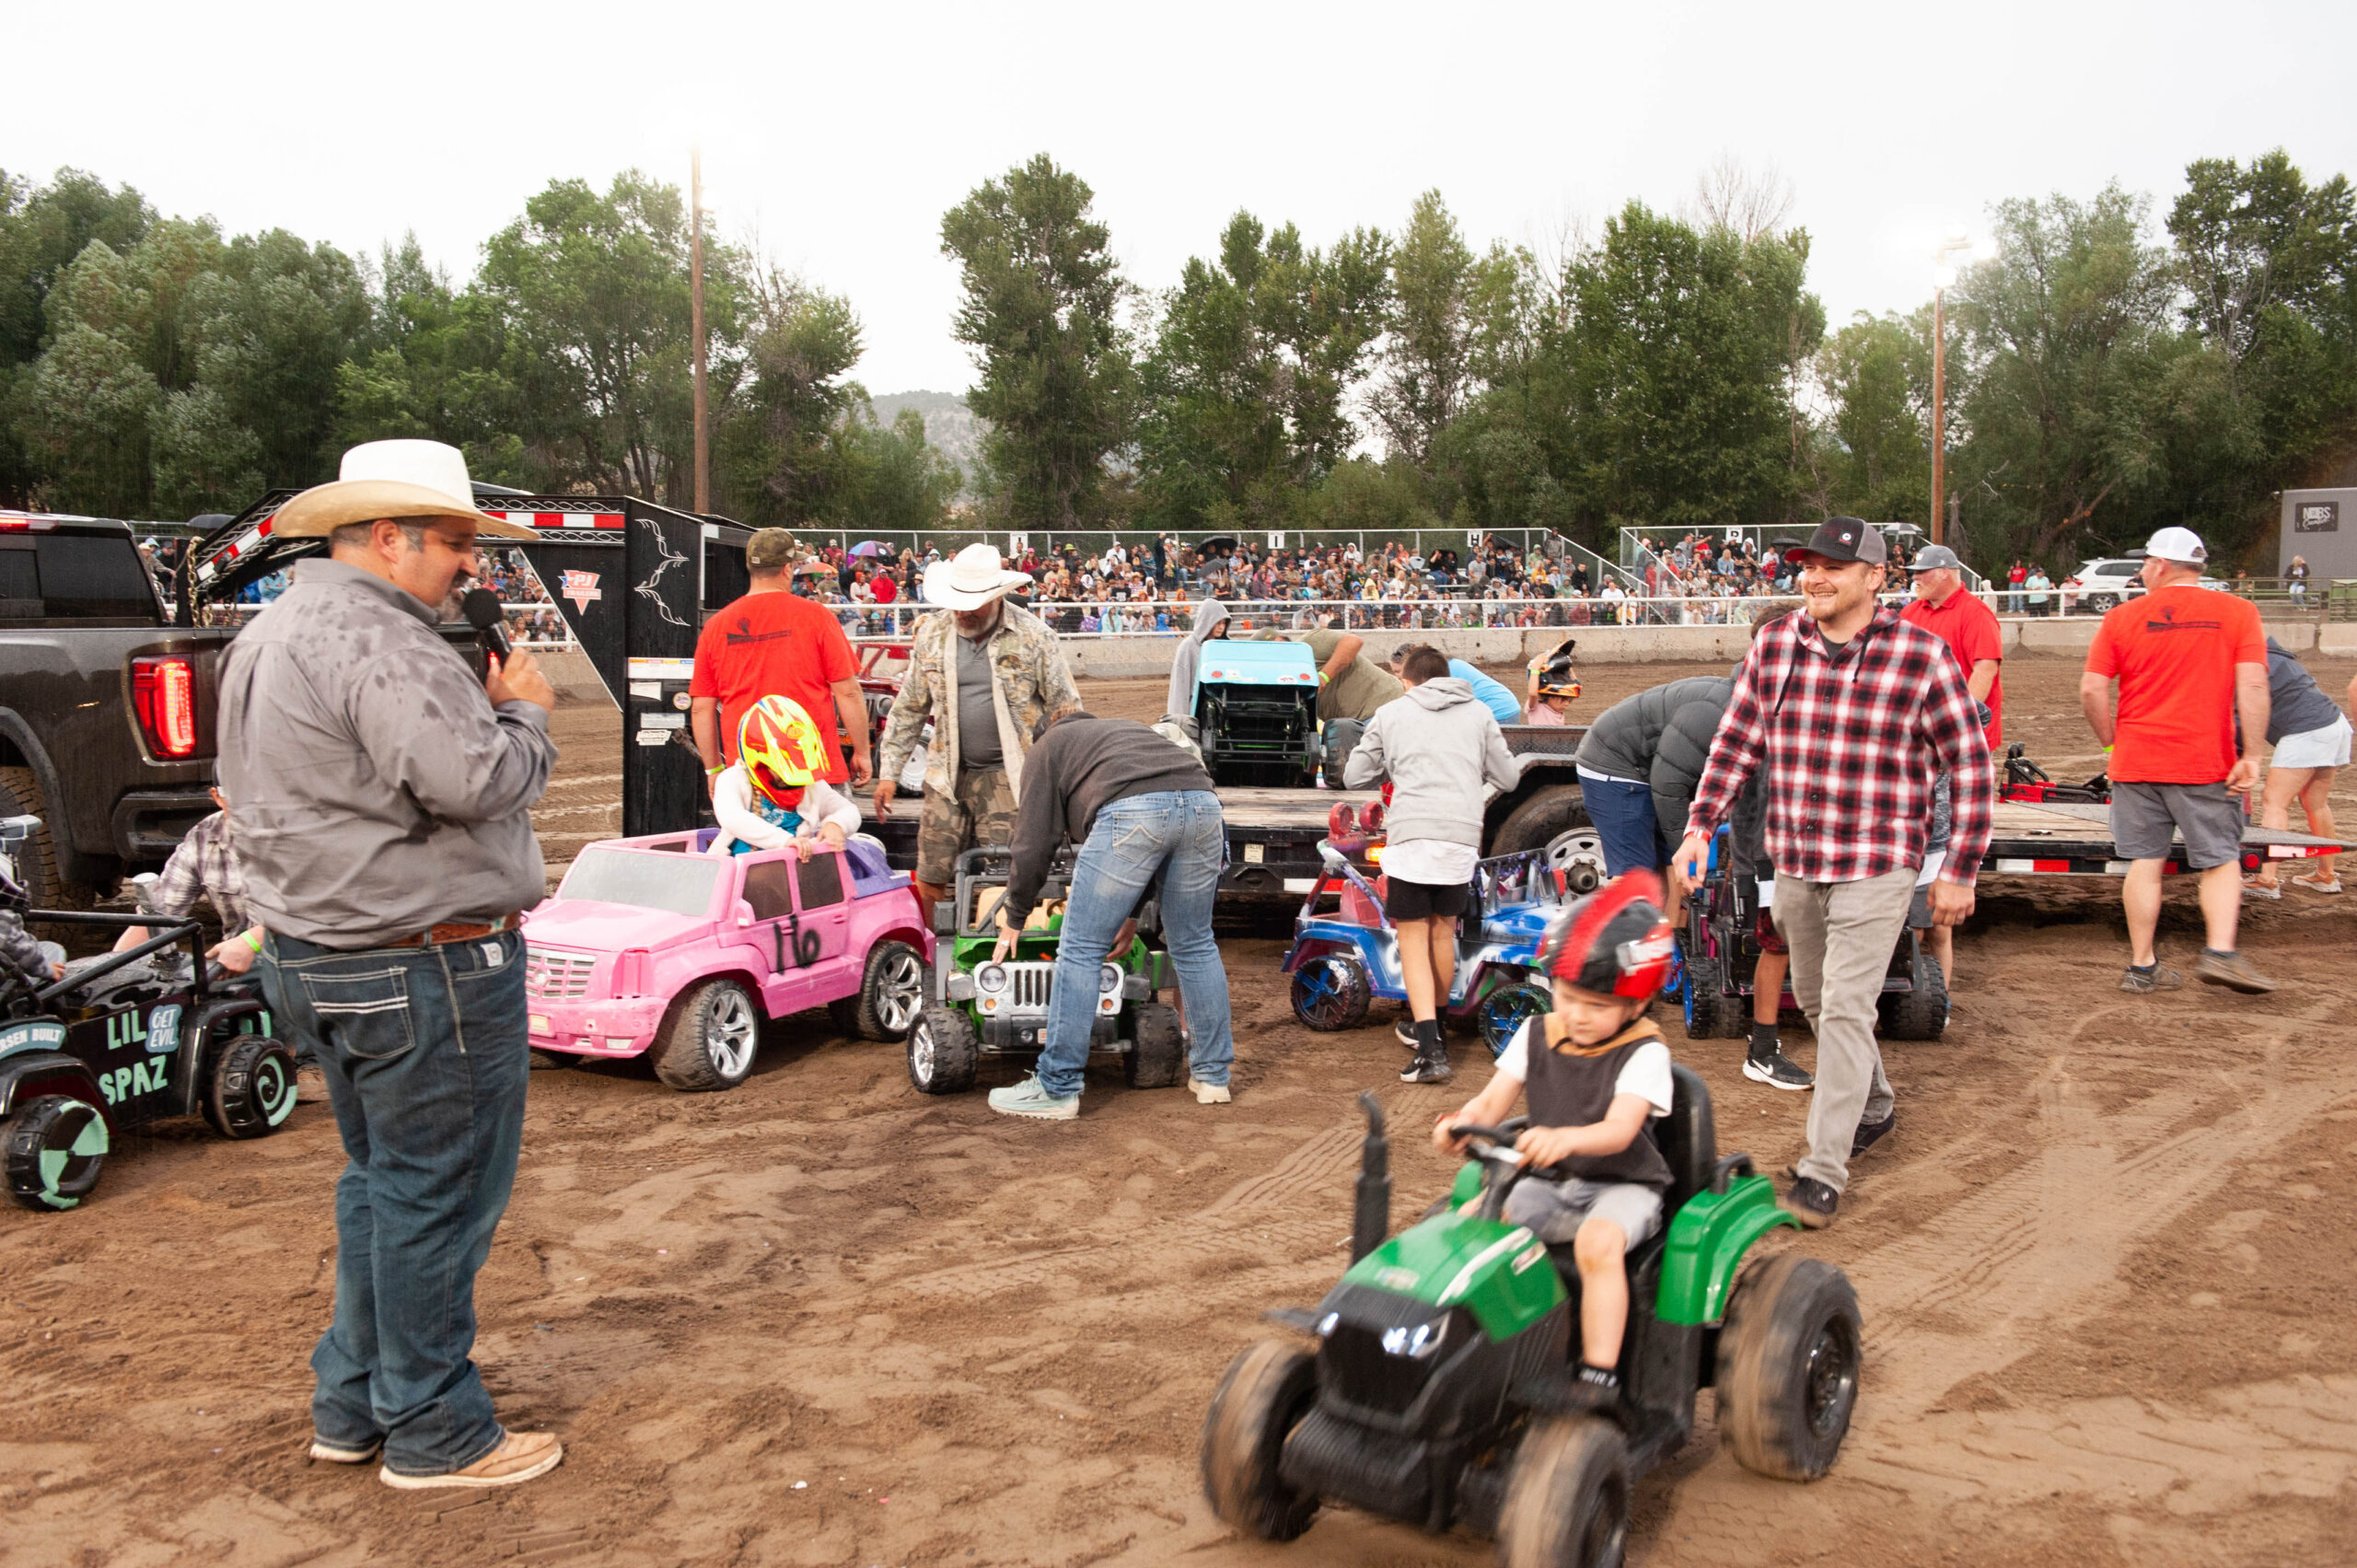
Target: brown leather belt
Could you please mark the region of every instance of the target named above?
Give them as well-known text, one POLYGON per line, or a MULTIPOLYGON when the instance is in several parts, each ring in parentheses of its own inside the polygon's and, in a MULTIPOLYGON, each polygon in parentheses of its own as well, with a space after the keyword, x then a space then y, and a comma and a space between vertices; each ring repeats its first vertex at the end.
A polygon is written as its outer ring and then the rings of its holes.
POLYGON ((491 923, 452 923, 436 924, 425 932, 402 938, 389 940, 375 945, 385 947, 431 947, 482 939, 517 928, 521 914, 507 914, 491 923))

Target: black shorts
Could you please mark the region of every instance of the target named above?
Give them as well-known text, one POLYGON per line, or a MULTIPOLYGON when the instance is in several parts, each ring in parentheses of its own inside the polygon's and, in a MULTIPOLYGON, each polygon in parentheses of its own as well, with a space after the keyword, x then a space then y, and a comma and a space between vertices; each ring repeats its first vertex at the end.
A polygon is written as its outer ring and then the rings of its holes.
POLYGON ((1471 907, 1471 890, 1469 883, 1433 885, 1388 877, 1385 912, 1393 922, 1437 917, 1451 918, 1466 916, 1471 907))

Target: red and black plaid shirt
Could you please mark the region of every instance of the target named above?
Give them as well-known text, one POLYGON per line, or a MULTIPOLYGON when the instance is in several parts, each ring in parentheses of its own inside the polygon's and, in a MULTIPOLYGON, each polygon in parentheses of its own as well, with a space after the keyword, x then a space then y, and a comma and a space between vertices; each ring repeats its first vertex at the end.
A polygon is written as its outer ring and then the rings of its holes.
POLYGON ((1850 882, 1922 864, 1932 811, 1933 780, 1943 771, 1954 774, 1951 839, 1941 879, 1971 887, 1991 837, 1991 754, 1971 698, 1944 642, 1880 606, 1865 628, 1837 651, 1804 612, 1788 616, 1756 638, 1744 662, 1690 807, 1689 830, 1709 834, 1727 819, 1736 796, 1755 771, 1766 767, 1766 840, 1778 872, 1812 881, 1850 882))

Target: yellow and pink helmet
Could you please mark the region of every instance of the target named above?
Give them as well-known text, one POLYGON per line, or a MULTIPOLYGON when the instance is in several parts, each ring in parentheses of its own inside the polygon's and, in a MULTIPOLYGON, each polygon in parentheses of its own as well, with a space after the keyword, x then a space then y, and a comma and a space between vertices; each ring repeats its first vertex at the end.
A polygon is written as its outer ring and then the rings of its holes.
POLYGON ((829 771, 825 740, 817 724, 802 704, 778 694, 762 698, 741 716, 737 751, 755 792, 780 807, 794 807, 809 783, 829 771))

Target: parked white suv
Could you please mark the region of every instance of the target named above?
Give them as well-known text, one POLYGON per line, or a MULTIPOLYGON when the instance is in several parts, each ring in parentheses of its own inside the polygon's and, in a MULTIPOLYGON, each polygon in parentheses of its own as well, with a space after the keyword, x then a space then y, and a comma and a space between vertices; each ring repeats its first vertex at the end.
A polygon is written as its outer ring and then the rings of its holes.
MULTIPOLYGON (((2141 554, 2128 557, 2097 559, 2084 563, 2058 586, 2062 613, 2068 615, 2079 609, 2099 616, 2125 600, 2147 592, 2140 575, 2145 558, 2141 554)), ((2198 586, 2220 591, 2230 591, 2227 582, 2204 575, 2198 586)))

